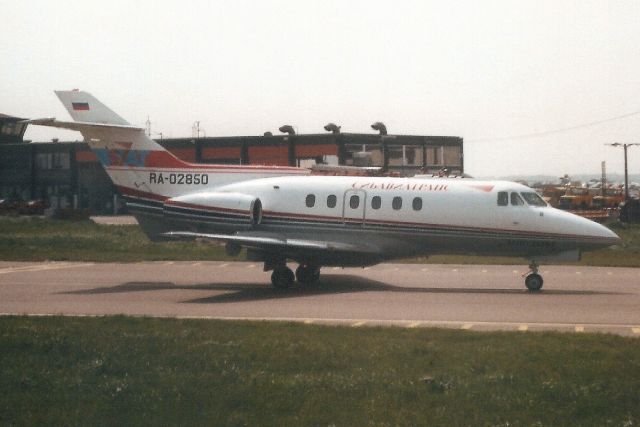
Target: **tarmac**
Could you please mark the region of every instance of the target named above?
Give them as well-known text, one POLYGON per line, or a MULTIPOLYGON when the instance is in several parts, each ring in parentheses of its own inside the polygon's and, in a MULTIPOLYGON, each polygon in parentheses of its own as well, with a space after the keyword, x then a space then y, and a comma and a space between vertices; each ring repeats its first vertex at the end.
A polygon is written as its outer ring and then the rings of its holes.
POLYGON ((388 264, 365 268, 325 268, 317 285, 280 290, 271 287, 269 273, 262 272, 262 264, 246 262, 153 262, 131 263, 26 262, 0 262, 0 315, 53 315, 86 316, 121 315, 188 318, 292 321, 313 324, 339 324, 354 327, 378 326, 419 327, 442 327, 476 331, 503 330, 522 332, 552 330, 576 333, 594 332, 611 333, 640 338, 640 269, 599 267, 544 266, 540 269, 546 283, 539 293, 528 292, 524 286, 525 266, 388 264))

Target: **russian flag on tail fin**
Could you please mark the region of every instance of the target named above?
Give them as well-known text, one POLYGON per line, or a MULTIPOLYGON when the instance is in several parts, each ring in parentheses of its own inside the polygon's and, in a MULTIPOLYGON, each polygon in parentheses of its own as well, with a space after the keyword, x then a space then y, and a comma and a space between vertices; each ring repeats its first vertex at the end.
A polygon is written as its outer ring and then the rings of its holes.
POLYGON ((88 111, 90 110, 89 105, 87 102, 72 102, 72 107, 74 111, 88 111))

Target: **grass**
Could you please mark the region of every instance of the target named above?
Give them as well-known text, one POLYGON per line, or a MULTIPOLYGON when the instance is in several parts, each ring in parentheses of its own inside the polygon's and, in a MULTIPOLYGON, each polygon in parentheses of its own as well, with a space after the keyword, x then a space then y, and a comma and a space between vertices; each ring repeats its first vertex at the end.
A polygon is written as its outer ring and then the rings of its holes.
POLYGON ((640 346, 637 339, 606 335, 547 333, 480 333, 434 329, 356 328, 258 322, 235 322, 114 317, 100 318, 39 318, 5 317, 0 319, 0 425, 256 425, 277 426, 334 425, 339 426, 384 425, 599 425, 632 426, 640 422, 640 346))
POLYGON ((100 225, 90 221, 68 221, 23 217, 0 217, 0 259, 7 261, 82 261, 105 262, 127 262, 169 260, 220 260, 235 259, 226 257, 223 247, 204 243, 184 242, 152 243, 137 225, 100 225))
MULTIPOLYGON (((42 261, 47 260, 109 262, 130 262, 163 260, 188 261, 215 260, 244 260, 244 256, 232 258, 225 255, 223 247, 206 243, 183 242, 157 243, 150 242, 137 225, 101 225, 88 221, 73 222, 38 218, 22 218, 0 217, 0 260, 13 261, 42 261)), ((640 225, 623 225, 613 223, 608 225, 623 238, 622 245, 583 254, 583 259, 577 264, 584 265, 620 267, 640 267, 640 225)), ((400 262, 440 264, 524 264, 521 258, 463 256, 434 256, 427 259, 419 258, 404 260, 400 262)))

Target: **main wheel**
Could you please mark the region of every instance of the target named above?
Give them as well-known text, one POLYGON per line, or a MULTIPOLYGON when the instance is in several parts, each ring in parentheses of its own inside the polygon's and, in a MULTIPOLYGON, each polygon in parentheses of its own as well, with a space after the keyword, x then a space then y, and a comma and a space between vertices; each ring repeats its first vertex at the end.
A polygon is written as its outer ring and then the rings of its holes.
POLYGON ((543 278, 539 274, 533 273, 528 275, 527 275, 525 279, 525 285, 528 289, 530 291, 538 291, 542 288, 543 284, 543 278))
POLYGON ((285 266, 283 266, 274 268, 271 279, 273 286, 279 289, 285 289, 290 287, 293 283, 295 278, 292 270, 285 266))
POLYGON ((320 272, 319 268, 313 266, 301 264, 296 270, 296 278, 299 283, 304 284, 310 284, 318 281, 320 276, 320 272))

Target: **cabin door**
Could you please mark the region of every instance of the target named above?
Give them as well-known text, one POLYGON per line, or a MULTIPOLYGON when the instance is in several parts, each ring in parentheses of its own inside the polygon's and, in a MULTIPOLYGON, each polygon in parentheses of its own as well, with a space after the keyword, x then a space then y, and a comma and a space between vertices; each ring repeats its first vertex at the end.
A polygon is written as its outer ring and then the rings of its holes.
POLYGON ((343 222, 346 224, 362 225, 364 222, 366 202, 366 193, 362 190, 347 190, 344 195, 343 204, 343 222))

